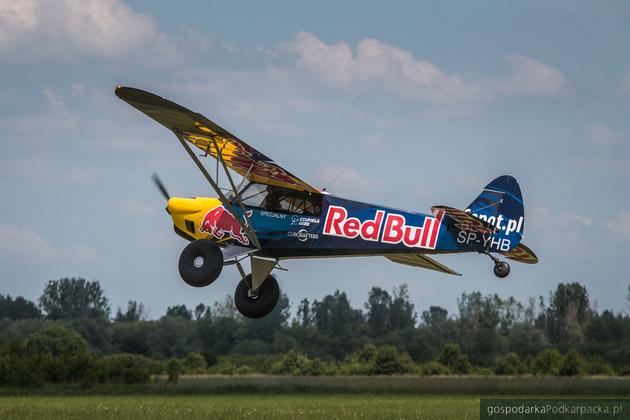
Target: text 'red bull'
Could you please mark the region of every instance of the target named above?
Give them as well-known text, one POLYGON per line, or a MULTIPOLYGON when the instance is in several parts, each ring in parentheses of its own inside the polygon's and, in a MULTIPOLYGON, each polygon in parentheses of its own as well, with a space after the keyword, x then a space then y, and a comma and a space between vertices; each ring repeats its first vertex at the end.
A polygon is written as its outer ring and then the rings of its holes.
POLYGON ((359 237, 366 241, 378 241, 389 244, 397 244, 401 243, 410 248, 418 248, 435 249, 437 242, 443 211, 438 212, 435 217, 425 216, 423 226, 407 225, 405 216, 391 212, 385 216, 385 211, 377 210, 373 219, 362 221, 355 217, 349 217, 346 208, 331 205, 328 210, 324 226, 323 235, 342 237, 352 239, 359 237))
MULTIPOLYGON (((221 239, 225 236, 226 232, 232 239, 234 239, 243 245, 249 245, 249 238, 245 235, 241 226, 231 213, 225 209, 223 205, 219 205, 207 213, 204 217, 200 228, 200 232, 206 232, 211 234, 214 238, 221 239)), ((248 210, 247 217, 251 216, 252 212, 248 210)))

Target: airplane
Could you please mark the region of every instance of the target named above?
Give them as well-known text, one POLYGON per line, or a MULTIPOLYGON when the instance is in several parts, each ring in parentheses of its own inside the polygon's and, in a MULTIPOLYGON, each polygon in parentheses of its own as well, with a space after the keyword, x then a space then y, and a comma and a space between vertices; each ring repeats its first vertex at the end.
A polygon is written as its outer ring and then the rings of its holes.
POLYGON ((475 252, 489 256, 494 263, 493 274, 502 279, 510 273, 510 265, 493 254, 499 254, 510 260, 532 264, 539 262, 536 254, 521 242, 524 232, 524 206, 520 187, 516 179, 508 175, 498 177, 489 183, 467 208, 461 210, 446 206, 433 206, 430 214, 396 209, 342 198, 316 188, 298 178, 263 154, 205 117, 157 95, 136 88, 116 86, 116 96, 172 131, 214 191, 217 197, 172 198, 156 174, 153 179, 167 201, 166 210, 172 219, 175 232, 190 242, 181 252, 178 267, 182 279, 190 286, 203 287, 210 285, 220 276, 224 266, 235 265, 241 275, 234 296, 235 306, 243 316, 254 319, 266 316, 273 310, 279 300, 280 290, 275 276, 271 274, 274 269, 285 270, 280 265, 280 260, 302 258, 365 256, 382 256, 394 262, 455 275, 461 275, 428 255, 475 252), (211 157, 216 160, 216 176, 212 177, 199 158, 211 157), (230 189, 221 188, 218 184, 219 166, 224 170, 230 189), (246 273, 241 262, 249 258, 252 272, 246 273), (242 177, 238 185, 230 170, 242 177))

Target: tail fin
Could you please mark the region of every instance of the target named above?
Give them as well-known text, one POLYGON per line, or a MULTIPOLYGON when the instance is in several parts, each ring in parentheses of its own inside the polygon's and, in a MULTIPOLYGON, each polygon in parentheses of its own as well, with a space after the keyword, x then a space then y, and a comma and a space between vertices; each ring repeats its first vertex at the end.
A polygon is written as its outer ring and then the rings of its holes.
POLYGON ((521 191, 518 183, 515 178, 505 175, 497 178, 488 184, 477 198, 466 208, 465 212, 472 214, 473 216, 485 221, 496 227, 496 231, 493 236, 493 240, 501 241, 501 251, 509 251, 518 245, 523 237, 524 227, 524 206, 521 191))

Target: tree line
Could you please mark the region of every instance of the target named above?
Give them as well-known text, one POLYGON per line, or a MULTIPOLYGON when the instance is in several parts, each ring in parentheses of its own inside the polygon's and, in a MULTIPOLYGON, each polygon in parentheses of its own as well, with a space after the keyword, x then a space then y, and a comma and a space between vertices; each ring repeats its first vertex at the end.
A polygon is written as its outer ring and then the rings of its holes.
POLYGON ((180 372, 298 374, 408 374, 585 375, 630 375, 630 315, 606 310, 600 313, 592 305, 586 288, 578 283, 562 283, 546 298, 531 299, 525 304, 512 297, 502 298, 495 294, 463 293, 457 301, 457 311, 453 315, 440 306, 431 306, 418 314, 404 284, 390 292, 378 287, 372 288, 362 308, 353 307, 344 292, 336 291, 318 300, 302 299, 292 317, 288 298, 284 294, 272 314, 260 320, 247 319, 238 314, 230 297, 209 306, 201 303, 192 309, 182 305, 170 306, 158 320, 148 320, 142 303, 131 301, 113 314, 100 283, 79 278, 64 278, 48 282, 37 303, 22 298, 0 295, 0 383, 20 383, 19 366, 37 376, 35 382, 86 380, 106 382, 135 378, 147 379, 151 373, 169 373, 175 376, 180 372), (77 362, 82 373, 56 373, 55 363, 71 367, 66 356, 77 362))

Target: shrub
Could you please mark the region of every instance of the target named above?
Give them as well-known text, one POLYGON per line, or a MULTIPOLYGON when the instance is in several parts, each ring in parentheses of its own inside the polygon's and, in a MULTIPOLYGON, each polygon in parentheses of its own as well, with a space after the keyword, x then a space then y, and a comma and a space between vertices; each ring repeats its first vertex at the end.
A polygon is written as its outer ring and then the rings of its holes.
POLYGON ((604 361, 600 356, 595 356, 590 359, 588 366, 588 374, 593 375, 608 375, 613 376, 615 373, 609 364, 604 361))
POLYGON ((290 351, 280 356, 276 362, 272 366, 271 372, 274 374, 285 375, 307 375, 311 373, 311 360, 303 354, 298 353, 294 350, 290 350, 290 351))
POLYGON ((181 361, 175 358, 170 358, 166 365, 166 370, 168 377, 168 381, 173 384, 175 384, 178 382, 180 374, 182 373, 182 365, 181 361))
POLYGON ((404 374, 414 372, 415 368, 413 362, 407 353, 400 353, 394 346, 382 346, 377 349, 370 372, 372 374, 381 375, 404 374))
POLYGON ((421 364, 419 368, 420 373, 424 375, 430 375, 428 376, 437 375, 447 375, 452 373, 449 368, 440 363, 436 361, 429 361, 429 362, 421 364))
POLYGON ((495 364, 494 373, 497 375, 518 375, 526 373, 526 366, 520 359, 516 353, 508 353, 506 356, 497 358, 495 364))
POLYGON ((207 364, 206 360, 200 353, 194 352, 189 352, 183 360, 182 362, 183 366, 183 370, 187 373, 202 373, 206 372, 207 368, 207 364))
POLYGON ((555 349, 546 349, 537 354, 532 363, 532 373, 540 375, 558 375, 563 362, 563 358, 561 354, 555 349))
POLYGON ((57 383, 82 381, 94 368, 95 363, 86 340, 77 332, 66 328, 60 325, 51 325, 40 330, 32 335, 26 343, 25 356, 31 360, 35 368, 40 371, 44 381, 57 383))
POLYGON ((254 369, 247 365, 242 365, 240 366, 234 370, 234 373, 238 375, 248 375, 254 373, 254 369))
POLYGON ((0 357, 0 386, 31 387, 35 387, 41 385, 44 381, 43 373, 33 357, 28 357, 8 351, 3 351, 0 357))
POLYGON ((617 374, 621 376, 630 376, 630 365, 624 365, 617 368, 617 374))
POLYGON ((155 369, 156 362, 143 356, 132 354, 122 353, 103 357, 97 360, 97 366, 98 378, 99 382, 132 384, 137 383, 147 383, 150 377, 151 371, 155 369))
POLYGON ((459 374, 466 374, 470 373, 472 366, 466 354, 462 353, 458 345, 453 343, 447 344, 436 356, 434 360, 444 365, 450 369, 452 373, 459 374))
POLYGON ((563 376, 570 376, 583 375, 588 371, 588 366, 582 355, 576 350, 571 350, 564 358, 563 362, 559 370, 559 374, 563 376))

